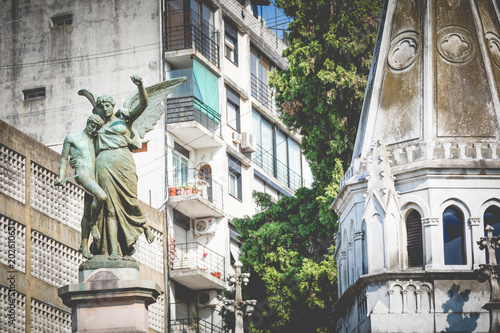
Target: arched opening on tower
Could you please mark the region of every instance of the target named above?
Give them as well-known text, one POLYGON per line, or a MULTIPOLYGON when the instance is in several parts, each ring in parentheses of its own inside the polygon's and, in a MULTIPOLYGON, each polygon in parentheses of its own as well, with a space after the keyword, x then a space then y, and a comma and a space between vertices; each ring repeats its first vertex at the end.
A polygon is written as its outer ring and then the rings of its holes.
MULTIPOLYGON (((489 225, 490 226, 494 228, 493 232, 493 236, 499 236, 500 234, 500 207, 493 205, 487 208, 484 214, 484 225, 485 227, 489 225)), ((500 261, 500 249, 496 249, 495 251, 497 263, 499 263, 500 261)), ((489 262, 489 256, 488 251, 484 251, 486 252, 486 262, 489 262)), ((486 232, 485 235, 486 237, 486 232)))
POLYGON ((444 249, 444 253, 445 265, 462 265, 466 264, 465 247, 464 243, 465 239, 464 234, 464 219, 463 214, 456 206, 449 206, 443 213, 443 227, 444 249))
POLYGON ((419 212, 413 209, 406 219, 407 245, 408 263, 408 267, 419 267, 423 266, 423 242, 422 231, 421 216, 419 212))

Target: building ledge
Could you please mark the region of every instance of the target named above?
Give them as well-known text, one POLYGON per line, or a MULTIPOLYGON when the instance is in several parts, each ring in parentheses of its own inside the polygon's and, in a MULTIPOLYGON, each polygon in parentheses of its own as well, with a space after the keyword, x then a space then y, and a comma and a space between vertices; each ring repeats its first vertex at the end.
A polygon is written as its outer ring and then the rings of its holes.
POLYGON ((226 289, 226 285, 224 281, 224 277, 218 278, 214 276, 208 271, 196 268, 191 269, 175 269, 170 271, 170 278, 176 282, 179 283, 192 290, 203 290, 216 289, 221 290, 226 289))
POLYGON ((175 204, 175 208, 183 214, 193 219, 205 217, 221 217, 225 216, 223 210, 217 207, 210 201, 206 199, 199 194, 188 194, 190 195, 171 196, 169 199, 169 204, 175 204))
MULTIPOLYGON (((224 142, 219 136, 212 131, 209 130, 198 122, 193 120, 193 121, 182 122, 174 123, 167 124, 167 131, 175 136, 184 143, 188 144, 195 149, 200 149, 214 147, 220 147, 224 146, 224 142)), ((217 130, 214 132, 218 132, 217 130)))

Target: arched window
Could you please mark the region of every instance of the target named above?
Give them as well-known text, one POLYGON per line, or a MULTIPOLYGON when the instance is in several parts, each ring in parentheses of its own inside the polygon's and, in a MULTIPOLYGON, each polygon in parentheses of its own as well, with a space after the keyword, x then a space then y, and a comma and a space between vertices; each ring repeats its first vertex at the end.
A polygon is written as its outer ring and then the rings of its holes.
MULTIPOLYGON (((490 226, 494 227, 493 236, 499 236, 500 234, 500 207, 496 206, 491 206, 485 211, 484 216, 484 226, 490 225, 490 226)), ((496 258, 498 264, 500 261, 500 249, 496 249, 496 258)), ((489 262, 488 257, 488 251, 484 251, 486 252, 486 256, 487 262, 489 262)))
POLYGON ((406 220, 407 242, 408 263, 408 267, 416 267, 423 266, 423 242, 422 233, 421 216, 418 211, 414 210, 408 215, 406 220))
POLYGON ((455 206, 451 206, 446 208, 443 214, 443 224, 444 246, 444 253, 445 265, 461 265, 466 264, 465 254, 464 237, 464 221, 463 214, 455 206))

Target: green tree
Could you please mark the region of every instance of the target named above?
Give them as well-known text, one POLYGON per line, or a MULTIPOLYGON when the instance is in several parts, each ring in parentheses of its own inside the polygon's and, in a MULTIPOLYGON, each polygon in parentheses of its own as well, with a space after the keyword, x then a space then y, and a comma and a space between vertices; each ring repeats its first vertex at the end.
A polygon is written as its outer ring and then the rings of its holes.
POLYGON ((252 332, 334 332, 330 315, 332 306, 336 299, 336 270, 331 239, 336 230, 336 218, 329 208, 338 191, 343 172, 350 162, 376 36, 376 30, 382 5, 380 0, 276 0, 277 4, 293 19, 289 26, 289 46, 283 54, 288 61, 288 68, 271 75, 270 82, 277 90, 277 101, 282 111, 281 119, 291 129, 302 135, 302 149, 310 163, 315 182, 311 189, 300 188, 293 197, 286 197, 273 204, 267 195, 255 194, 264 211, 253 216, 235 220, 235 224, 241 234, 244 270, 253 273, 245 293, 247 299, 255 299, 259 302, 255 313, 249 320, 252 332))
POLYGON ((344 169, 348 167, 354 142, 376 38, 376 30, 382 5, 380 0, 319 0, 315 1, 301 0, 276 0, 277 4, 294 20, 289 25, 290 44, 284 53, 289 65, 287 69, 274 73, 271 79, 271 85, 277 88, 277 101, 283 112, 281 119, 287 126, 303 135, 302 148, 311 164, 311 169, 316 180, 323 186, 331 184, 333 167, 336 159, 341 159, 344 169))

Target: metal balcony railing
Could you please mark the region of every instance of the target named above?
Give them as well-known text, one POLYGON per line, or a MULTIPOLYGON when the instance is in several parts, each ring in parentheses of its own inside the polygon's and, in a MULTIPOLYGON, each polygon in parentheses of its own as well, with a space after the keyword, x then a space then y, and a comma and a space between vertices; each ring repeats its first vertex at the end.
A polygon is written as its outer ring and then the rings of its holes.
POLYGON ((176 244, 174 248, 173 262, 171 264, 172 270, 197 269, 207 272, 222 281, 225 279, 225 257, 206 247, 196 242, 186 243, 176 244))
POLYGON ((169 333, 225 333, 226 331, 221 327, 213 324, 203 319, 199 318, 189 318, 187 319, 178 319, 170 321, 169 329, 169 333))
POLYGON ((212 179, 212 175, 206 174, 198 169, 190 169, 184 168, 168 172, 168 180, 170 196, 174 196, 174 187, 175 189, 175 196, 198 195, 214 204, 218 209, 223 209, 223 189, 222 185, 212 179))
POLYGON ((219 68, 219 32, 205 20, 199 16, 199 14, 190 9, 185 10, 171 11, 166 12, 166 20, 167 24, 165 28, 165 51, 173 51, 185 49, 194 49, 200 53, 212 63, 219 68))
POLYGON ((273 175, 275 178, 284 183, 291 189, 295 191, 296 190, 304 185, 302 176, 298 174, 292 170, 285 164, 277 159, 272 153, 264 149, 259 145, 257 145, 257 149, 253 158, 255 163, 268 173, 273 175))
POLYGON ((275 112, 276 109, 275 104, 275 95, 274 90, 269 87, 263 82, 260 80, 252 72, 251 77, 251 93, 254 98, 264 107, 271 111, 271 112, 275 112))

